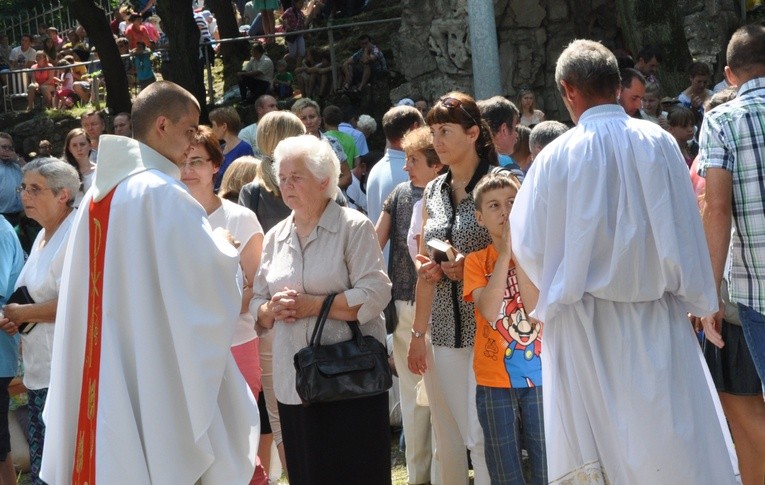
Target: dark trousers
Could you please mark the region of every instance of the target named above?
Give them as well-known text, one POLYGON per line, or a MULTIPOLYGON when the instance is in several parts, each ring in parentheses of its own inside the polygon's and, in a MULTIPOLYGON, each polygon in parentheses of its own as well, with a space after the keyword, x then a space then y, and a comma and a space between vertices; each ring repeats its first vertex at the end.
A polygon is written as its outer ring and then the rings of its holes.
POLYGON ((266 81, 249 77, 241 77, 239 80, 239 86, 242 100, 247 99, 248 95, 248 91, 250 91, 253 98, 254 99, 262 95, 267 93, 270 87, 270 83, 266 81))

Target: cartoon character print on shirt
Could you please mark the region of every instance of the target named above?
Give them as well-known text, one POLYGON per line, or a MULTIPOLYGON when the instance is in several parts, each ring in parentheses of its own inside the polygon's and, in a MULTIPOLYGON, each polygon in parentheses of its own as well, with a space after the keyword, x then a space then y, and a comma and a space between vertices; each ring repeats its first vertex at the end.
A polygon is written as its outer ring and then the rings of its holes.
MULTIPOLYGON (((540 356, 542 340, 542 324, 532 324, 527 317, 520 296, 515 267, 509 269, 503 304, 497 320, 490 325, 499 332, 506 341, 508 345, 505 351, 504 362, 512 388, 534 387, 542 382, 540 356)), ((488 347, 485 351, 491 351, 488 347)), ((496 353, 496 342, 494 342, 495 348, 496 353)))

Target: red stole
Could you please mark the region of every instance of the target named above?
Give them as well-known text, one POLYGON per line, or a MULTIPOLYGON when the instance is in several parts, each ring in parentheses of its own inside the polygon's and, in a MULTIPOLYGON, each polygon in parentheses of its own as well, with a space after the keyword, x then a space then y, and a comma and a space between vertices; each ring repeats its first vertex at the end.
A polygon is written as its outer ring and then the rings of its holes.
POLYGON ((105 198, 97 202, 91 200, 89 208, 89 247, 90 263, 87 331, 76 441, 72 482, 73 485, 94 485, 96 472, 95 463, 95 445, 101 346, 101 334, 103 310, 103 284, 105 248, 111 202, 114 194, 113 189, 105 198))

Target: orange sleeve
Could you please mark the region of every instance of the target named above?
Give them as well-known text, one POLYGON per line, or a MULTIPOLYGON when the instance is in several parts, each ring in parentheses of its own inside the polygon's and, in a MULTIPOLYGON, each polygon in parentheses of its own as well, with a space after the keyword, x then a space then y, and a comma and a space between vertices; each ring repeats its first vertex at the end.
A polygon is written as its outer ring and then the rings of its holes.
POLYGON ((465 257, 464 270, 463 299, 467 302, 474 302, 472 294, 475 289, 484 288, 488 283, 488 279, 485 270, 485 265, 486 249, 470 253, 465 257))

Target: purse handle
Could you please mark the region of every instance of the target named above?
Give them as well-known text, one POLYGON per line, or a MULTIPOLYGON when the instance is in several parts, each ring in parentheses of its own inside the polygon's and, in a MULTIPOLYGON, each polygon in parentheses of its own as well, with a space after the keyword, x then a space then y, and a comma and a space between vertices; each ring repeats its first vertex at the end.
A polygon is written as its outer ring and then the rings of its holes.
MULTIPOLYGON (((312 347, 317 347, 321 345, 321 338, 328 315, 336 294, 332 293, 326 296, 324 301, 311 336, 310 345, 312 347)), ((353 323, 345 321, 351 331, 353 336, 357 341, 361 348, 365 348, 366 346, 363 336, 358 327, 358 322, 353 323)))

